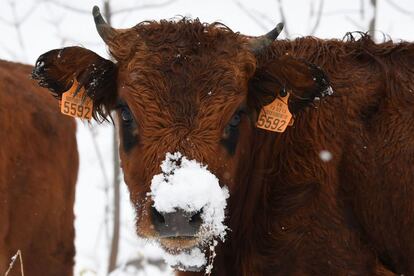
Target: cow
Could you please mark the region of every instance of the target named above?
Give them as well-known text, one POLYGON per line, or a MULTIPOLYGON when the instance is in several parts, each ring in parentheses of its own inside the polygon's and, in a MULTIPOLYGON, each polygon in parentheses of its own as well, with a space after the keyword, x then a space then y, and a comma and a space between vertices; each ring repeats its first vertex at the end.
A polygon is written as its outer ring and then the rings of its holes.
POLYGON ((88 49, 73 47, 51 50, 38 58, 33 75, 40 85, 51 90, 57 98, 73 86, 93 102, 93 117, 99 121, 109 120, 113 110, 120 139, 119 152, 125 179, 136 214, 136 231, 139 236, 158 242, 166 252, 166 259, 176 269, 178 275, 345 275, 414 275, 414 203, 414 173, 410 168, 414 158, 414 111, 414 43, 386 41, 376 45, 367 33, 348 33, 344 39, 325 40, 312 37, 303 37, 292 40, 275 40, 282 28, 281 24, 267 34, 257 37, 242 35, 219 23, 209 24, 186 18, 178 20, 145 21, 127 29, 115 29, 105 22, 98 9, 94 6, 93 15, 98 33, 108 47, 113 61, 101 57, 88 49))
POLYGON ((0 276, 8 271, 8 276, 30 275, 35 276, 72 276, 75 251, 74 244, 74 202, 78 165, 78 158, 75 121, 61 114, 55 99, 38 86, 30 77, 32 66, 9 62, 0 60, 0 204, 0 276), (18 258, 10 268, 11 258, 20 250, 23 263, 23 272, 18 258))

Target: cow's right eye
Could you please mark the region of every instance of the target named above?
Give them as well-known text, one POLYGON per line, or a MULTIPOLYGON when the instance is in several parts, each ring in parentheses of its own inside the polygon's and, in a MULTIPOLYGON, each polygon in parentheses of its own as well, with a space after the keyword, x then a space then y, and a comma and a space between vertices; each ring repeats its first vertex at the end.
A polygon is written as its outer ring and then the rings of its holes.
POLYGON ((119 115, 120 129, 120 136, 122 141, 123 147, 126 152, 130 151, 138 142, 138 131, 137 126, 132 113, 128 106, 127 107, 126 103, 121 102, 117 107, 117 111, 119 115))

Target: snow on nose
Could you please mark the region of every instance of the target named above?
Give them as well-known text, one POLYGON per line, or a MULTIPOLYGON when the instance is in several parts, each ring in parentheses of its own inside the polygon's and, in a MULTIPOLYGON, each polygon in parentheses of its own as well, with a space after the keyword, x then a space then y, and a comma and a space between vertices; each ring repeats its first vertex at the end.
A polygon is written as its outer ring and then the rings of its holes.
POLYGON ((189 160, 179 152, 172 153, 167 153, 165 159, 161 165, 162 172, 154 176, 151 183, 151 192, 148 194, 154 202, 153 206, 159 213, 172 213, 179 209, 189 213, 196 213, 201 211, 202 225, 199 235, 203 240, 207 241, 217 237, 224 241, 224 239, 227 227, 223 224, 225 217, 226 200, 230 196, 227 187, 220 187, 218 178, 206 168, 207 167, 194 160, 189 160))

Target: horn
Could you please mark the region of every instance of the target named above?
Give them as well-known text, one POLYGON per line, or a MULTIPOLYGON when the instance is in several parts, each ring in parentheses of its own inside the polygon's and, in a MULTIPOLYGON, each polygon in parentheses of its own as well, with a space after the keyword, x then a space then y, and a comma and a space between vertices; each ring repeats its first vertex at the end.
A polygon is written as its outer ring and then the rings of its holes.
POLYGON ((258 37, 252 38, 249 41, 249 46, 250 50, 256 54, 258 54, 272 44, 274 40, 276 40, 279 35, 283 29, 284 25, 283 23, 279 23, 275 28, 266 34, 258 37))
POLYGON ((100 9, 96 6, 94 6, 92 12, 97 30, 100 36, 106 44, 110 44, 108 43, 116 36, 117 32, 117 30, 113 28, 105 21, 100 12, 100 9))

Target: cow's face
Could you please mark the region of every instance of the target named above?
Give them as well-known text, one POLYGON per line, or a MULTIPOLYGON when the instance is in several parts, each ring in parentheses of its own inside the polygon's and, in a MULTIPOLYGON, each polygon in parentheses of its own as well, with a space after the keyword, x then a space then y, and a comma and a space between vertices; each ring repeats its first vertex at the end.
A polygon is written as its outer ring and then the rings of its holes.
MULTIPOLYGON (((238 160, 245 160, 249 151, 249 136, 253 125, 247 110, 248 81, 255 70, 256 60, 251 52, 243 49, 243 45, 237 35, 223 29, 205 27, 200 24, 182 21, 178 23, 161 23, 130 30, 126 37, 141 37, 132 43, 142 48, 124 58, 118 57, 118 77, 117 86, 119 106, 117 110, 120 133, 120 154, 125 177, 137 214, 137 231, 143 237, 159 239, 160 243, 172 253, 190 249, 200 244, 208 245, 212 238, 222 236, 224 229, 220 223, 224 220, 224 209, 228 195, 235 189, 237 178, 238 160), (171 171, 162 165, 174 167, 171 171), (214 219, 210 221, 208 217, 213 215, 214 219)), ((116 49, 111 49, 116 57, 116 49)))
MULTIPOLYGON (((137 233, 144 237, 157 240, 173 256, 187 253, 195 256, 201 252, 194 249, 203 248, 215 239, 223 239, 226 229, 223 223, 225 215, 232 216, 226 209, 226 199, 237 191, 239 183, 245 175, 241 172, 249 169, 257 113, 263 105, 269 103, 285 87, 294 89, 311 100, 324 91, 322 71, 290 56, 275 57, 274 61, 260 67, 256 50, 265 47, 266 43, 237 34, 220 25, 207 25, 194 21, 183 20, 178 22, 144 23, 130 29, 117 31, 105 25, 95 9, 95 18, 100 32, 117 63, 106 60, 83 48, 72 47, 51 51, 39 57, 33 75, 41 85, 46 86, 58 97, 71 86, 75 77, 94 101, 94 116, 107 116, 111 110, 116 110, 120 143, 119 149, 123 171, 137 215, 137 233)), ((198 269, 206 263, 186 263, 177 260, 176 265, 186 269, 198 269)), ((298 109, 300 103, 290 107, 298 109)))

